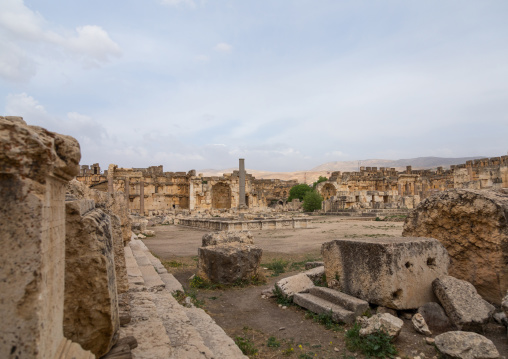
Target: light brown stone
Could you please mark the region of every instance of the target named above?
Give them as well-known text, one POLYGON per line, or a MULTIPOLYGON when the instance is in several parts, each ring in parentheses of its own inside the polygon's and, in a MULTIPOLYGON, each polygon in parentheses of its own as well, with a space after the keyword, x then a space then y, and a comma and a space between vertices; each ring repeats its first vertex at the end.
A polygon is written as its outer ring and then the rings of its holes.
POLYGON ((115 270, 113 240, 111 217, 103 211, 94 207, 93 201, 83 199, 66 202, 66 209, 65 284, 64 333, 66 337, 76 342, 99 357, 107 353, 117 340, 119 327, 118 303, 115 270))
MULTIPOLYGON (((62 322, 64 301, 65 213, 64 201, 66 184, 79 170, 80 151, 78 142, 71 137, 56 134, 39 127, 29 126, 19 117, 0 117, 0 236, 2 243, 0 254, 0 313, 2 320, 0 327, 0 358, 57 358, 62 344, 68 342, 63 336, 62 322)), ((73 345, 73 352, 76 358, 90 357, 90 353, 86 353, 78 345, 73 345)))
POLYGON ((299 273, 299 274, 279 280, 276 285, 285 296, 291 298, 294 294, 307 291, 311 288, 314 287, 314 283, 312 281, 307 275, 303 273, 299 273))
POLYGON ((325 272, 329 287, 335 288, 345 293, 367 301, 371 303, 399 310, 417 308, 427 302, 436 300, 432 290, 432 280, 447 273, 448 257, 446 250, 437 240, 430 238, 418 238, 400 237, 398 238, 376 238, 344 239, 323 243, 321 251, 325 265, 325 272))
POLYGON ((475 333, 458 331, 451 331, 439 335, 435 337, 435 345, 439 353, 443 355, 444 358, 463 359, 498 359, 500 356, 498 351, 492 341, 479 334, 475 333))
POLYGON ((251 280, 258 276, 258 272, 262 254, 262 249, 250 244, 234 242, 226 244, 210 246, 198 248, 198 270, 200 275, 215 283, 232 284, 241 280, 251 280))
POLYGON ((252 234, 248 231, 218 231, 204 234, 202 238, 202 247, 213 245, 223 244, 235 242, 249 244, 254 244, 253 238, 252 234))
POLYGON ((508 195, 500 192, 488 190, 472 190, 460 189, 440 193, 425 200, 409 215, 404 226, 403 236, 409 236, 432 237, 438 239, 448 251, 451 259, 449 274, 455 277, 472 283, 484 299, 499 305, 508 288, 508 267, 506 263, 508 256, 508 195))
POLYGON ((434 292, 441 303, 451 322, 460 330, 481 330, 483 325, 486 324, 489 319, 495 311, 495 307, 483 299, 477 292, 473 285, 466 281, 455 278, 451 276, 444 276, 436 279, 432 284, 434 292))
POLYGON ((400 333, 402 329, 404 322, 400 319, 388 313, 384 313, 380 314, 377 314, 367 319, 367 318, 361 320, 360 323, 362 327, 359 333, 361 337, 367 336, 381 330, 385 332, 392 338, 392 340, 396 339, 400 333))

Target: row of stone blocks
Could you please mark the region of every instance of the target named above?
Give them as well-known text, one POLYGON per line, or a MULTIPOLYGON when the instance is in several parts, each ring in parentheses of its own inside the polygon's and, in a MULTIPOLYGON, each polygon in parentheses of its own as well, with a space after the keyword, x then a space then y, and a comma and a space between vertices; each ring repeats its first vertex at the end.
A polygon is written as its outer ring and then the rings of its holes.
POLYGON ((237 231, 260 230, 287 229, 296 228, 308 228, 313 219, 308 218, 298 218, 276 219, 257 220, 243 221, 239 220, 229 221, 221 221, 210 219, 183 218, 179 219, 179 225, 180 225, 214 231, 237 231))
POLYGON ((172 294, 178 291, 183 291, 181 284, 166 270, 159 260, 150 253, 142 241, 133 239, 125 252, 130 289, 128 293, 130 297, 131 309, 131 322, 120 329, 120 337, 135 336, 139 346, 131 352, 136 359, 163 358, 176 359, 181 358, 204 359, 222 358, 227 359, 246 358, 230 337, 214 322, 212 318, 201 309, 193 307, 185 307, 179 304, 172 294))
POLYGON ((86 359, 103 356, 116 343, 119 327, 118 294, 128 289, 123 247, 130 238, 130 224, 123 196, 94 192, 83 186, 68 183, 78 173, 80 156, 79 144, 74 138, 50 132, 39 127, 28 126, 20 117, 0 117, 0 233, 3 249, 0 253, 0 310, 3 323, 0 327, 0 358, 67 358, 86 359))

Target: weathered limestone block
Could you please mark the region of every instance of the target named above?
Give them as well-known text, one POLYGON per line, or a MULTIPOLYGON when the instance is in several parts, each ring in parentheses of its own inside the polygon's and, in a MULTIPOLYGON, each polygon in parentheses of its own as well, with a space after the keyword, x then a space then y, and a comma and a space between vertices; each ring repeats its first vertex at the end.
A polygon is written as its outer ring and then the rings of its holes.
POLYGON ((380 314, 377 314, 367 319, 359 320, 362 327, 359 332, 360 336, 367 336, 381 330, 385 331, 393 340, 397 338, 401 331, 404 323, 402 320, 388 313, 384 313, 380 314))
POLYGON ((412 320, 413 327, 416 331, 420 333, 428 336, 432 335, 432 333, 429 328, 425 321, 424 317, 419 313, 417 313, 412 317, 411 322, 412 320))
POLYGON ((281 291, 285 296, 290 298, 294 296, 294 294, 306 291, 315 286, 312 281, 307 275, 303 273, 299 273, 299 274, 279 280, 276 285, 281 291))
POLYGON ((445 358, 462 359, 498 359, 500 356, 498 351, 492 341, 477 333, 457 331, 451 331, 439 335, 435 337, 435 345, 437 349, 445 358))
POLYGON ((312 281, 317 281, 322 279, 325 273, 325 271, 324 266, 318 266, 320 267, 315 267, 304 272, 303 273, 309 277, 312 281))
POLYGON ((250 244, 240 243, 232 243, 198 248, 198 271, 200 275, 204 276, 211 281, 215 283, 232 284, 240 280, 250 280, 258 275, 259 266, 262 254, 262 249, 250 244))
POLYGON ((212 245, 216 245, 230 243, 235 242, 249 244, 254 244, 253 238, 252 234, 248 231, 218 231, 204 234, 202 238, 202 247, 206 247, 212 245))
POLYGON ((508 268, 506 264, 508 260, 508 194, 489 190, 476 190, 456 189, 437 194, 426 199, 413 211, 409 215, 404 225, 403 236, 416 236, 436 238, 442 243, 449 253, 451 260, 449 274, 457 278, 468 281, 474 285, 482 297, 492 303, 499 305, 508 288, 508 268))
POLYGON ((118 337, 119 324, 118 305, 111 217, 100 209, 94 208, 93 201, 89 200, 76 200, 66 202, 66 230, 65 263, 66 267, 65 282, 64 336, 80 344, 84 348, 91 351, 98 357, 105 355, 115 343, 118 337))
POLYGON ((148 220, 145 219, 140 217, 132 217, 131 215, 131 228, 134 233, 137 234, 145 232, 147 230, 148 220))
POLYGON ((112 236, 113 240, 114 254, 115 272, 117 288, 118 294, 124 293, 128 291, 129 287, 126 266, 124 244, 121 221, 120 217, 111 213, 112 236))
POLYGON ((429 302, 418 308, 418 313, 422 315, 425 321, 431 330, 437 330, 442 331, 451 327, 452 325, 449 319, 441 305, 435 302, 429 302))
POLYGON ((122 235, 125 246, 130 241, 132 230, 131 218, 128 212, 128 204, 124 194, 120 192, 110 193, 100 191, 88 188, 86 185, 76 180, 71 180, 66 191, 78 199, 86 198, 94 200, 96 207, 100 208, 109 214, 113 214, 119 216, 121 221, 122 235))
POLYGON ((449 260, 446 250, 437 240, 430 238, 401 238, 374 238, 334 240, 323 244, 321 252, 325 263, 325 272, 329 287, 335 288, 348 294, 375 304, 395 309, 411 309, 416 308, 430 301, 436 300, 432 290, 432 281, 436 278, 446 274, 449 260))
POLYGON ((432 284, 434 291, 446 312, 451 322, 460 330, 481 330, 483 324, 487 322, 496 308, 484 300, 477 292, 472 284, 463 280, 457 279, 451 276, 444 276, 436 279, 432 284))
POLYGON ((68 181, 78 174, 79 169, 80 151, 78 142, 72 137, 56 134, 39 127, 29 126, 19 117, 0 117, 0 235, 2 246, 0 253, 0 315, 2 323, 0 327, 0 358, 56 358, 61 343, 65 341, 62 325, 63 317, 65 238, 65 187, 68 181))

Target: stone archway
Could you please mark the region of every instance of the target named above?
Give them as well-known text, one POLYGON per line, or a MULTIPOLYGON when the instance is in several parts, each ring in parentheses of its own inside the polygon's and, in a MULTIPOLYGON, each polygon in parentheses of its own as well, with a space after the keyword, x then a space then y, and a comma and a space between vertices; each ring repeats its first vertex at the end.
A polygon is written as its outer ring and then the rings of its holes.
POLYGON ((223 182, 220 182, 212 186, 212 209, 231 209, 231 189, 229 185, 223 182))
POLYGON ((336 196, 337 192, 335 186, 329 183, 328 183, 324 185, 321 191, 321 195, 322 194, 324 200, 327 200, 334 196, 336 196))

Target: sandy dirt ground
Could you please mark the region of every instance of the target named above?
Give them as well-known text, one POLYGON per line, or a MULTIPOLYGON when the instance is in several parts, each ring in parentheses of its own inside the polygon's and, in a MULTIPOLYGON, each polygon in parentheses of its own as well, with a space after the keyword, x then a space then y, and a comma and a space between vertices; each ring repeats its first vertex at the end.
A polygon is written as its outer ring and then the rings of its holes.
MULTIPOLYGON (((288 272, 273 277, 270 270, 262 270, 267 280, 266 284, 241 288, 236 287, 227 289, 215 290, 190 288, 189 279, 196 271, 197 250, 201 245, 201 239, 205 231, 178 226, 158 226, 150 228, 155 230, 156 236, 144 240, 149 249, 158 256, 189 293, 201 301, 203 307, 226 332, 231 338, 240 337, 250 340, 258 352, 253 358, 334 358, 352 359, 363 355, 347 351, 345 344, 345 333, 351 326, 343 326, 336 331, 328 330, 322 325, 315 322, 309 316, 306 311, 296 306, 290 306, 286 309, 280 308, 274 298, 262 299, 261 290, 270 288, 278 280, 298 272, 306 260, 321 260, 320 250, 322 243, 338 238, 379 237, 396 237, 401 235, 403 222, 384 222, 327 216, 314 217, 314 228, 290 230, 252 231, 256 245, 263 249, 262 268, 275 260, 284 260, 288 262, 288 272), (267 346, 270 336, 280 343, 280 347, 271 347, 267 346), (297 266, 291 268, 292 262, 297 266)), ((424 343, 424 336, 413 330, 410 321, 404 319, 404 329, 395 343, 400 358, 412 358, 418 355, 422 358, 432 358, 437 355, 434 347, 424 343)), ((484 334, 494 342, 502 356, 508 354, 508 343, 505 327, 490 325, 484 334)))

